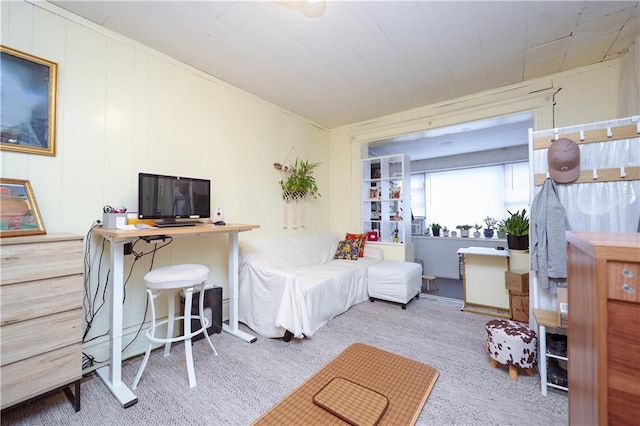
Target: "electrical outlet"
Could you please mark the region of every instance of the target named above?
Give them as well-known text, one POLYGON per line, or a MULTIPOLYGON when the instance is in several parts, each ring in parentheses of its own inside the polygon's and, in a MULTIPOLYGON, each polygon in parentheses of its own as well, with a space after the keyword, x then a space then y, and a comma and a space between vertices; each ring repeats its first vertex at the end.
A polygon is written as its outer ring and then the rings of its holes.
POLYGON ((132 243, 126 243, 124 246, 124 255, 131 255, 132 253, 132 243))

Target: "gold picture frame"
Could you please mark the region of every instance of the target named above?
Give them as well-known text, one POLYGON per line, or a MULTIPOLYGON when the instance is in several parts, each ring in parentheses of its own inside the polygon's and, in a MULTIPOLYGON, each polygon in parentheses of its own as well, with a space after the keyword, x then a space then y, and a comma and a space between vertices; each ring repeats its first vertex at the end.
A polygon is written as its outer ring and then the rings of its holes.
POLYGON ((30 235, 47 234, 35 198, 32 188, 28 180, 23 180, 4 178, 0 178, 0 238, 9 237, 30 235))
POLYGON ((0 111, 0 150, 52 156, 56 155, 56 110, 57 88, 57 63, 24 53, 8 47, 0 45, 0 88, 0 111))

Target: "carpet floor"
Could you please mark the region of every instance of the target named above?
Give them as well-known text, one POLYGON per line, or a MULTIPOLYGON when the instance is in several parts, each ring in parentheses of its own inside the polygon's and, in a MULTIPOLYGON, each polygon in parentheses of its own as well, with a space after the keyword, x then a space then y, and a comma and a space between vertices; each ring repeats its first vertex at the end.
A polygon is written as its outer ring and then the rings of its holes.
MULTIPOLYGON (((547 397, 540 395, 540 376, 519 376, 517 381, 510 381, 506 367, 491 368, 486 350, 485 323, 492 317, 460 311, 460 303, 423 295, 419 300, 412 300, 404 311, 398 305, 381 301, 361 303, 330 321, 311 338, 287 343, 280 339, 259 338, 255 343, 249 344, 225 333, 212 335, 212 339, 220 356, 215 357, 204 339, 194 343, 194 361, 198 386, 192 389, 188 387, 183 344, 175 345, 170 356, 165 358, 160 349, 153 352, 136 392, 140 402, 124 410, 96 375, 92 374, 85 378, 82 385, 82 410, 76 414, 61 392, 3 412, 1 425, 188 425, 247 425, 256 419, 353 343, 360 342, 422 362, 437 369, 440 375, 417 421, 417 425, 567 425, 568 395, 560 391, 550 391, 547 397)), ((141 356, 124 362, 122 379, 129 385, 137 373, 141 356)))

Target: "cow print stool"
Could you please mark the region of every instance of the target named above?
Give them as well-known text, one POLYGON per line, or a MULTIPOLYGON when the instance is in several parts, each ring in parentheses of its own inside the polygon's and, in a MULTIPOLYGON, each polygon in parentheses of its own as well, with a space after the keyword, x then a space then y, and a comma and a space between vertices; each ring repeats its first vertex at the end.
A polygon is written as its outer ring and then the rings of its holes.
POLYGON ((486 322, 487 342, 487 351, 491 358, 491 366, 495 368, 499 363, 509 367, 509 377, 516 382, 518 374, 518 368, 524 369, 528 376, 534 376, 534 368, 537 362, 537 339, 535 331, 520 323, 508 320, 497 319, 486 322))

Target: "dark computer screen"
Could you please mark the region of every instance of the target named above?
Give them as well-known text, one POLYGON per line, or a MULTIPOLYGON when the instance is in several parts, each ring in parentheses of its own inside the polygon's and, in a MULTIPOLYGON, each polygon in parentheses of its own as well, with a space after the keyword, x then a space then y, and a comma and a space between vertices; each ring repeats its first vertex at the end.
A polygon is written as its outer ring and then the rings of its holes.
POLYGON ((210 180, 185 177, 161 175, 146 173, 139 173, 138 186, 138 218, 143 219, 152 219, 209 218, 211 201, 210 192, 210 180))

